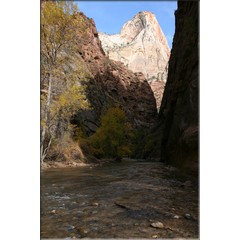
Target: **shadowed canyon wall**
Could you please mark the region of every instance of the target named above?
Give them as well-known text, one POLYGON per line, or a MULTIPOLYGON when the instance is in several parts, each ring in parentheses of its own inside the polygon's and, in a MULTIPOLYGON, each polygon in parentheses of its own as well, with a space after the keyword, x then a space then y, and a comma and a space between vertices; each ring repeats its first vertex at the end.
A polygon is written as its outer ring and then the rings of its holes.
POLYGON ((147 127, 152 126, 155 121, 157 116, 156 103, 152 90, 143 74, 139 72, 135 73, 131 70, 127 69, 122 62, 111 60, 106 56, 102 48, 98 33, 94 21, 86 17, 83 13, 79 13, 85 20, 89 29, 86 36, 84 36, 79 32, 79 54, 86 65, 89 73, 88 94, 88 98, 92 105, 93 110, 89 111, 83 111, 81 115, 87 135, 92 135, 97 129, 99 116, 101 115, 104 104, 111 100, 115 102, 119 102, 124 110, 130 122, 134 128, 147 127))
POLYGON ((162 161, 177 167, 189 174, 198 175, 198 162, 199 118, 199 47, 198 28, 199 2, 191 2, 179 1, 177 10, 175 13, 175 25, 176 29, 173 41, 173 45, 170 58, 168 77, 160 109, 157 120, 146 139, 142 142, 138 149, 137 157, 148 157, 148 158, 162 161))

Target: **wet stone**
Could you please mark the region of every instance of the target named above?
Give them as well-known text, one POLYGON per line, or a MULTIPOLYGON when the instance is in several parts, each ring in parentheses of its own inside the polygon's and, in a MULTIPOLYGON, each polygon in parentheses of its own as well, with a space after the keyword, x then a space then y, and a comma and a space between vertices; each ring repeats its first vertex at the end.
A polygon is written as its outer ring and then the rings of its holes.
MULTIPOLYGON (((198 191, 192 194, 193 188, 182 188, 174 183, 171 185, 168 179, 173 176, 169 174, 167 181, 165 178, 165 170, 160 166, 153 162, 139 163, 130 164, 111 164, 89 170, 89 167, 81 168, 71 168, 52 170, 48 170, 42 173, 41 180, 42 187, 41 191, 41 238, 59 239, 82 238, 95 239, 110 238, 141 239, 145 238, 154 239, 176 239, 183 238, 184 233, 191 233, 191 238, 198 239, 198 221, 194 221, 193 216, 198 219, 198 191), (157 225, 150 225, 158 222, 165 223, 163 228, 157 225), (185 220, 184 214, 191 214, 191 220, 185 220), (182 191, 173 198, 173 193, 178 192, 181 188, 182 191), (50 214, 51 210, 56 210, 56 214, 50 214), (114 202, 119 203, 119 206, 113 205, 114 202), (163 215, 168 211, 169 217, 163 215), (51 186, 54 181, 57 187, 51 186), (179 219, 174 219, 173 216, 179 216, 179 219), (151 186, 152 190, 145 190, 151 186), (92 206, 95 202, 97 206, 92 206), (166 226, 171 226, 172 230, 166 226)), ((187 179, 185 175, 178 177, 182 185, 187 179)), ((195 183, 194 177, 191 177, 192 183, 195 183)))
POLYGON ((82 234, 86 234, 90 231, 88 229, 84 229, 80 227, 78 227, 76 228, 79 233, 82 234))
POLYGON ((169 217, 174 217, 175 215, 171 213, 167 212, 166 213, 165 211, 164 216, 169 217))
POLYGON ((191 181, 186 181, 183 185, 186 187, 191 187, 192 185, 191 181))
POLYGON ((164 225, 160 222, 155 222, 157 223, 152 223, 151 226, 155 228, 164 228, 164 225))
POLYGON ((98 206, 100 204, 96 203, 92 203, 91 206, 98 206))

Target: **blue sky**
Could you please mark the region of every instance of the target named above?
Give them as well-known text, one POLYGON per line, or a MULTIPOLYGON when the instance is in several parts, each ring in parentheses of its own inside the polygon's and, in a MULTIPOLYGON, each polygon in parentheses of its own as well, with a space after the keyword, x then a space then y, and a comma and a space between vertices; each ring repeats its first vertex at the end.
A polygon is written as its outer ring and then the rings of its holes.
POLYGON ((169 45, 170 49, 172 48, 172 42, 175 30, 175 19, 174 12, 177 8, 177 1, 75 1, 78 5, 80 11, 84 13, 87 17, 92 18, 95 22, 97 29, 97 31, 101 31, 107 34, 115 34, 119 33, 122 27, 125 23, 133 18, 138 12, 143 11, 149 11, 153 13, 156 17, 169 45))

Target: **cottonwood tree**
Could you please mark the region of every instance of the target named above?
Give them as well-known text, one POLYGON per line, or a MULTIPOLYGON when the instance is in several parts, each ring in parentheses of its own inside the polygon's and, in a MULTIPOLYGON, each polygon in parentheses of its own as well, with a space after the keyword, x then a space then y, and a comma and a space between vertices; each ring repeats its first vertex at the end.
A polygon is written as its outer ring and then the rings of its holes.
POLYGON ((83 83, 87 81, 87 70, 80 57, 76 56, 77 48, 77 41, 79 41, 79 36, 76 34, 80 32, 83 34, 87 31, 86 25, 83 18, 77 13, 78 9, 76 5, 71 2, 59 1, 50 1, 42 3, 41 14, 41 136, 40 147, 41 165, 46 156, 55 133, 65 125, 66 128, 70 118, 76 111, 89 108, 89 104, 86 98, 85 91, 86 85, 83 83))
POLYGON ((107 156, 116 157, 116 160, 120 161, 122 156, 126 154, 130 153, 130 137, 133 135, 131 125, 127 122, 127 118, 123 109, 121 109, 120 104, 116 104, 110 103, 104 110, 104 111, 100 118, 100 126, 94 135, 90 136, 90 140, 95 148, 102 150, 107 156))

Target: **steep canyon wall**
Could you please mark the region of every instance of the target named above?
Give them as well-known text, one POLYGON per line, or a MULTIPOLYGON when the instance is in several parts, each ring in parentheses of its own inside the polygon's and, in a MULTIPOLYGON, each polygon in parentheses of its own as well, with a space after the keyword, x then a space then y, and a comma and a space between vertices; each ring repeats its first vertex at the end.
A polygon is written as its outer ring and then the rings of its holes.
POLYGON ((99 36, 102 43, 103 50, 110 59, 123 62, 126 67, 134 72, 142 72, 147 79, 154 93, 158 109, 160 106, 165 84, 166 83, 168 68, 168 63, 170 55, 170 50, 164 35, 154 14, 148 11, 144 11, 137 14, 129 21, 124 24, 119 34, 108 35, 99 31, 99 36))
POLYGON ((198 175, 198 166, 199 152, 198 154, 199 142, 199 40, 198 36, 199 12, 199 2, 178 1, 178 10, 175 13, 175 22, 176 30, 173 41, 173 47, 171 53, 169 64, 168 77, 159 113, 156 122, 152 128, 147 138, 143 141, 138 150, 138 156, 159 160, 180 168, 186 173, 194 175, 198 175), (152 142, 151 146, 147 148, 146 142, 152 142))
POLYGON ((121 61, 110 60, 103 51, 97 30, 93 20, 86 17, 83 13, 79 13, 86 21, 88 28, 87 35, 84 36, 79 32, 79 54, 86 65, 89 73, 88 94, 88 98, 92 105, 93 110, 89 111, 83 111, 81 115, 87 135, 93 134, 98 129, 98 119, 102 112, 103 106, 110 100, 120 103, 133 127, 137 129, 143 126, 148 128, 148 127, 152 126, 155 121, 157 116, 156 103, 152 90, 143 74, 141 73, 135 73, 131 70, 127 69, 121 61))

